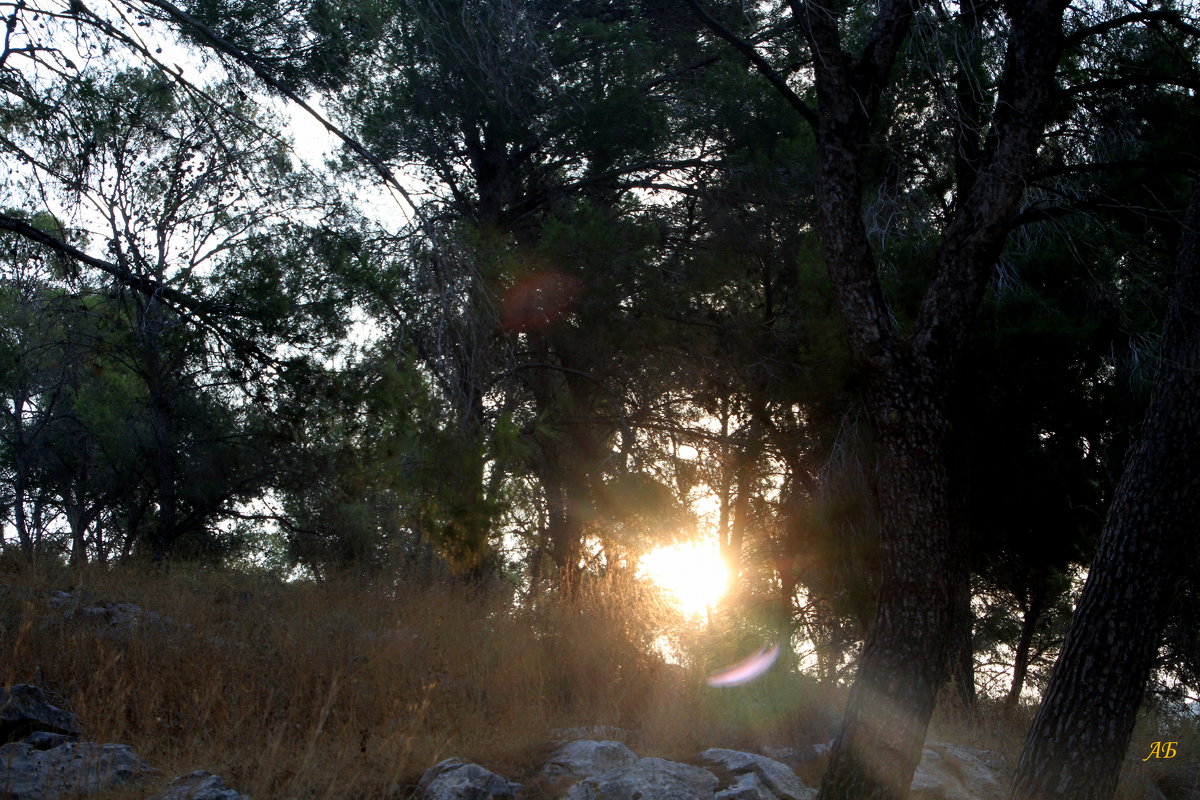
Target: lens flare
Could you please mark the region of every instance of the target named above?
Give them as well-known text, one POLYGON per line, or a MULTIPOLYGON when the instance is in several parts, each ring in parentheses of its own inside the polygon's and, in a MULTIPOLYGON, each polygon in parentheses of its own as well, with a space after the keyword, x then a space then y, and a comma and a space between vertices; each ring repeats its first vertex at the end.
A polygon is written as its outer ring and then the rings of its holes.
POLYGON ((764 646, 754 653, 730 666, 709 675, 705 682, 710 686, 717 687, 728 687, 740 685, 751 681, 765 673, 777 660, 780 647, 776 644, 764 646))

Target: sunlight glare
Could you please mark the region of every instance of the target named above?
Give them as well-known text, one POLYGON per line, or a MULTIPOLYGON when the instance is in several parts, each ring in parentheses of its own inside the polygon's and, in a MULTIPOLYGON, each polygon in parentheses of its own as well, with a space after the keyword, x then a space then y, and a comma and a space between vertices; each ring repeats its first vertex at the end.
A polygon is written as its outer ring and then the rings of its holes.
POLYGON ((688 542, 658 548, 641 557, 639 575, 647 577, 671 595, 682 611, 689 616, 705 615, 706 610, 716 605, 729 586, 729 573, 715 542, 688 542))

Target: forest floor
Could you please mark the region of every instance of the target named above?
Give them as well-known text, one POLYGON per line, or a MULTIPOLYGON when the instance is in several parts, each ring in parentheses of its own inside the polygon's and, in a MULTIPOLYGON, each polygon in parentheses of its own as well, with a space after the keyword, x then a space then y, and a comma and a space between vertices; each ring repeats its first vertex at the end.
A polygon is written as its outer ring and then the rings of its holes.
MULTIPOLYGON (((714 690, 703 683, 707 668, 737 651, 737 642, 714 643, 713 633, 683 620, 644 586, 595 586, 573 602, 514 607, 511 596, 449 583, 373 585, 361 580, 286 583, 267 575, 177 567, 169 571, 15 566, 6 562, 0 572, 0 676, 4 686, 30 682, 52 692, 81 719, 88 740, 128 744, 163 773, 161 783, 196 769, 208 769, 253 798, 404 798, 426 768, 449 756, 465 757, 513 780, 527 779, 546 758, 556 729, 605 724, 623 729, 627 744, 640 754, 688 760, 707 747, 806 746, 831 739, 845 693, 778 668, 746 686, 714 690), (71 612, 104 604, 133 603, 149 615, 115 607, 108 617, 71 612), (683 664, 667 664, 662 657, 665 642, 682 657, 683 664)), ((939 709, 928 739, 996 750, 1013 759, 1034 711, 1026 709, 1007 719, 984 706, 972 721, 939 709)), ((1134 742, 1156 738, 1156 720, 1145 719, 1134 742)), ((1200 744, 1193 736, 1180 754, 1200 744)))

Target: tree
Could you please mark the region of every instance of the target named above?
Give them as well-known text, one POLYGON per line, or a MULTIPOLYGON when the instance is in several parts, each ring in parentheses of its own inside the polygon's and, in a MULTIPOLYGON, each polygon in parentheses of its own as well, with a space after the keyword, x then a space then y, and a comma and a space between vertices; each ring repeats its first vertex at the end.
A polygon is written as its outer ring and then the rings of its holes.
POLYGON ((1183 222, 1171 300, 1164 324, 1159 371, 1147 413, 1106 517, 1100 544, 1059 658, 1024 747, 1009 795, 1015 800, 1042 800, 1050 797, 1077 800, 1108 800, 1115 790, 1144 689, 1155 661, 1178 585, 1197 557, 1193 523, 1200 510, 1200 476, 1193 457, 1200 440, 1200 255, 1200 183, 1196 184, 1183 222))
POLYGON ((944 401, 955 377, 963 341, 1020 204, 1051 105, 1065 4, 1054 1, 1006 4, 1008 31, 1005 60, 993 85, 983 77, 982 37, 994 21, 994 9, 971 4, 954 17, 937 18, 940 9, 904 1, 883 3, 871 19, 846 7, 790 2, 793 28, 808 48, 816 107, 796 92, 769 61, 693 0, 689 3, 719 37, 731 42, 817 132, 817 228, 852 352, 863 375, 868 413, 875 443, 874 488, 880 523, 881 571, 875 618, 862 653, 843 725, 820 790, 822 799, 905 797, 940 686, 947 679, 956 631, 961 638, 969 593, 966 551, 955 518, 946 465, 947 419, 944 401), (955 43, 944 63, 929 68, 921 92, 955 142, 935 172, 949 201, 930 221, 937 232, 923 251, 927 279, 915 302, 889 297, 880 275, 881 248, 864 221, 865 194, 872 170, 889 168, 870 159, 872 140, 893 125, 906 125, 892 78, 902 54, 919 58, 920 48, 905 45, 912 26, 955 43))
POLYGON ((143 70, 127 69, 103 75, 89 68, 62 85, 31 85, 3 108, 4 145, 36 180, 23 200, 33 207, 66 208, 79 225, 99 233, 73 241, 35 227, 23 215, 0 214, 0 228, 38 243, 69 266, 55 283, 79 297, 77 313, 58 317, 64 340, 70 342, 63 396, 43 470, 73 531, 72 561, 86 560, 89 538, 96 555, 104 556, 113 544, 127 554, 139 539, 156 561, 168 558, 181 543, 190 553, 219 558, 215 521, 260 492, 275 466, 266 451, 272 423, 252 405, 265 405, 272 381, 285 366, 274 350, 336 339, 348 326, 331 297, 340 293, 333 233, 297 218, 313 205, 337 213, 323 186, 295 171, 267 116, 256 111, 231 84, 209 86, 206 93, 143 70), (83 252, 88 238, 105 242, 107 260, 83 252), (331 275, 305 275, 302 268, 320 259, 329 264, 331 275), (103 544, 98 531, 103 521, 119 541, 103 544))

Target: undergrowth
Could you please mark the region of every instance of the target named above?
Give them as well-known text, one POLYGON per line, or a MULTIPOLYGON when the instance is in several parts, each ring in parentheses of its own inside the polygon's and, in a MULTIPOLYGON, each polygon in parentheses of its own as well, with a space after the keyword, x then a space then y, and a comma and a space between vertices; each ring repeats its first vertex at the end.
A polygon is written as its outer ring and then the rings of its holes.
POLYGON ((747 746, 794 739, 804 702, 816 703, 815 696, 775 680, 739 696, 746 701, 758 690, 758 719, 735 711, 744 704, 704 684, 704 659, 694 653, 680 665, 666 662, 660 642, 684 621, 646 585, 632 581, 585 584, 572 601, 547 599, 529 608, 513 602, 511 594, 487 592, 456 582, 370 584, 356 579, 285 583, 267 575, 183 567, 163 571, 129 567, 68 570, 44 566, 0 573, 0 678, 5 686, 30 682, 50 691, 81 718, 88 740, 129 744, 163 774, 161 782, 202 767, 222 775, 228 784, 256 798, 405 798, 426 768, 447 756, 468 758, 512 779, 530 776, 546 755, 556 728, 615 725, 638 754, 685 758, 709 746, 747 746), (161 625, 144 618, 130 631, 70 610, 106 602, 129 602, 170 619, 161 625), (53 590, 71 590, 70 602, 53 609, 48 599, 53 590), (791 698, 780 705, 763 692, 791 698))
MULTIPOLYGON (((612 725, 637 753, 689 760, 706 747, 804 746, 833 738, 845 694, 778 667, 748 685, 714 690, 703 679, 742 646, 698 622, 687 622, 645 584, 629 580, 586 583, 572 600, 545 598, 530 608, 511 596, 451 581, 370 583, 357 579, 285 582, 266 574, 182 567, 160 570, 131 567, 74 569, 8 562, 0 570, 0 681, 38 684, 81 718, 87 740, 129 744, 162 774, 148 783, 105 800, 139 800, 177 776, 201 768, 221 774, 229 785, 259 800, 376 800, 409 798, 424 769, 449 756, 465 758, 525 784, 527 799, 542 800, 536 771, 550 751, 557 729, 612 725), (167 619, 159 624, 146 614, 130 629, 77 611, 103 603, 132 603, 167 619), (53 608, 49 598, 54 590, 71 592, 70 599, 53 608)), ((939 707, 928 738, 999 751, 1014 760, 1034 712, 1029 707, 1008 714, 985 700, 971 717, 939 707)), ((1140 723, 1130 753, 1153 739, 1180 739, 1179 752, 1193 757, 1200 742, 1193 728, 1167 730, 1149 715, 1140 723)), ((1139 798, 1147 780, 1155 781, 1161 765, 1134 764, 1132 760, 1118 798, 1139 798)), ((820 764, 800 773, 813 786, 820 764)))

